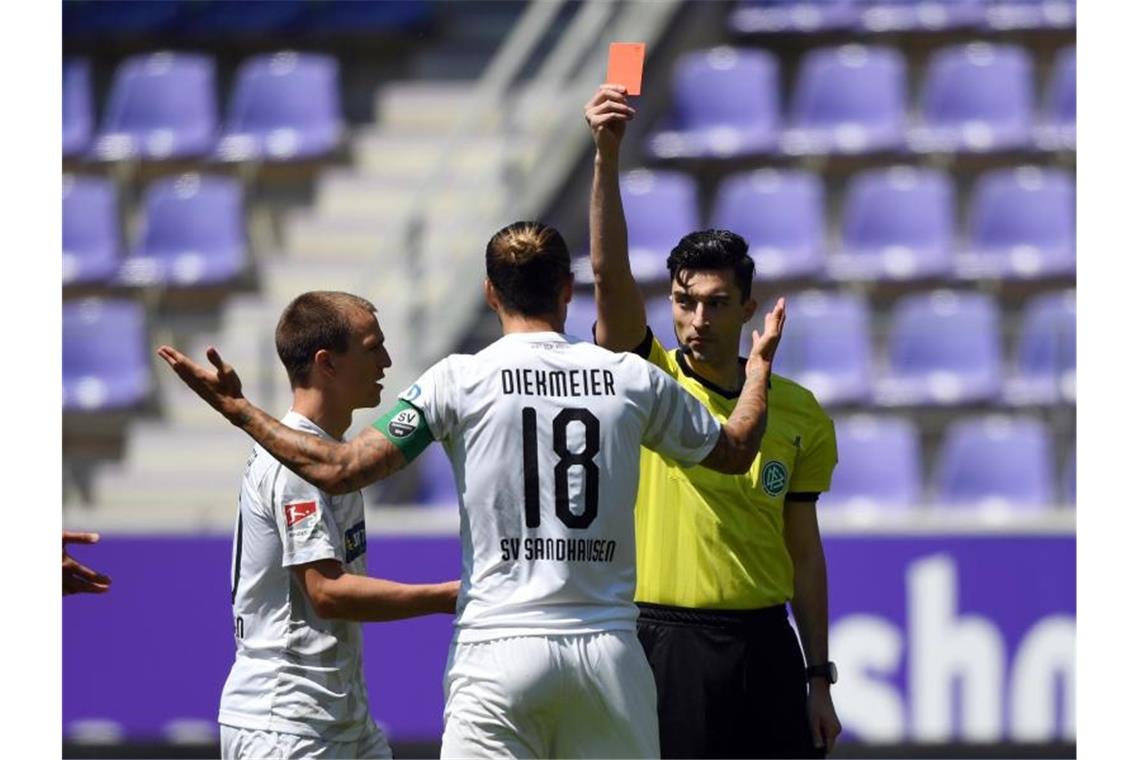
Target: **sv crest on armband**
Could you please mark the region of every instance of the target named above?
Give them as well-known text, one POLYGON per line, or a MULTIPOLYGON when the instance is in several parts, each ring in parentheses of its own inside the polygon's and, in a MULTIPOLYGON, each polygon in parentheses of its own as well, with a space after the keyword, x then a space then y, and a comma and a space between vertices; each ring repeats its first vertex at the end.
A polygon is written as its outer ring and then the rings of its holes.
POLYGON ((420 423, 420 415, 416 409, 404 409, 395 415, 388 423, 388 433, 395 438, 405 438, 412 434, 418 427, 420 423))

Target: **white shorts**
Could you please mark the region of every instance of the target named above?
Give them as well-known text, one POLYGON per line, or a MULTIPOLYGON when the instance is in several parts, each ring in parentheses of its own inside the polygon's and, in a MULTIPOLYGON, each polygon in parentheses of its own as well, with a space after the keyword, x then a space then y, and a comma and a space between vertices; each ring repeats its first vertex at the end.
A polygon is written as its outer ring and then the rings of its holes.
POLYGON ((326 741, 316 737, 220 725, 221 753, 222 760, 245 760, 307 758, 392 758, 393 754, 384 733, 374 722, 370 720, 369 727, 359 740, 346 742, 326 741))
POLYGON ((620 631, 578 635, 527 636, 453 645, 444 682, 446 705, 441 757, 503 757, 526 758, 559 757, 660 758, 655 681, 635 631, 620 631))

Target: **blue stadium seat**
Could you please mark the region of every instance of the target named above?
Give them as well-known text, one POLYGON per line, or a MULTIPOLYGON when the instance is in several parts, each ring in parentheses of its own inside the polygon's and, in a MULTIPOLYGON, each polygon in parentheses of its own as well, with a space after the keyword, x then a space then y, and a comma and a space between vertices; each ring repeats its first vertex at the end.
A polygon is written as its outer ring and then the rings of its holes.
MULTIPOLYGON (((862 298, 849 293, 832 293, 820 291, 807 291, 789 297, 787 305, 789 316, 775 361, 774 371, 806 386, 823 405, 860 403, 870 399, 872 369, 871 318, 868 306, 862 298)), ((751 347, 751 328, 762 329, 764 311, 771 308, 771 304, 760 308, 751 326, 742 333, 740 351, 745 356, 751 347)))
POLYGON ((88 149, 93 131, 93 113, 90 72, 90 63, 84 59, 71 58, 63 62, 62 103, 62 151, 64 158, 80 155, 88 149))
POLYGON ((668 282, 668 275, 666 264, 668 254, 683 236, 699 228, 697 187, 692 177, 681 172, 659 171, 638 169, 623 174, 620 181, 623 205, 627 221, 630 263, 634 277, 643 282, 668 282))
POLYGON ((236 86, 228 108, 225 132, 218 145, 218 158, 231 161, 260 160, 278 161, 319 157, 338 147, 344 131, 338 80, 338 65, 335 58, 323 54, 281 52, 248 58, 239 69, 236 86))
POLYGON ((678 347, 674 325, 672 300, 668 295, 647 298, 646 307, 647 323, 654 335, 666 350, 671 350, 678 347))
POLYGON ((568 306, 564 334, 590 342, 594 341, 592 330, 596 319, 596 306, 592 292, 584 292, 576 290, 568 306))
POLYGON ((954 508, 1032 511, 1054 505, 1052 443, 1045 425, 1036 419, 996 416, 957 420, 948 427, 939 456, 935 475, 936 503, 954 508))
POLYGON ((649 142, 650 152, 660 158, 691 157, 727 157, 767 151, 778 144, 780 119, 779 70, 775 57, 766 51, 721 47, 686 54, 678 60, 673 73, 673 116, 670 128, 653 135, 649 142))
POLYGON ((840 458, 832 479, 831 489, 820 497, 820 508, 856 510, 863 512, 886 511, 904 511, 920 506, 923 496, 922 459, 919 433, 914 423, 907 418, 882 415, 858 415, 837 419, 835 429, 840 458))
POLYGON ((812 172, 793 170, 780 171, 765 169, 726 178, 719 187, 712 212, 711 227, 730 230, 745 238, 749 244, 749 251, 755 262, 757 276, 766 281, 814 276, 822 272, 825 261, 826 230, 824 189, 818 177, 812 172))
POLYGON ((859 18, 855 0, 743 0, 730 16, 729 25, 732 31, 740 33, 797 33, 810 34, 848 28, 859 18))
POLYGON ((894 49, 851 44, 835 48, 816 49, 808 53, 801 64, 791 101, 787 128, 781 139, 782 150, 790 154, 851 153, 857 154, 896 149, 903 146, 906 103, 906 63, 902 55, 894 49))
POLYGON ((974 26, 983 20, 985 9, 984 0, 862 0, 860 7, 861 14, 859 28, 867 32, 936 31, 974 26))
POLYGON ((63 253, 63 285, 73 285, 106 282, 112 278, 119 266, 120 247, 116 193, 111 181, 100 177, 65 175, 63 179, 62 235, 63 253))
POLYGON ((428 446, 418 459, 419 486, 417 500, 420 504, 443 507, 455 507, 458 503, 458 496, 453 469, 446 452, 441 444, 437 442, 428 446))
POLYGON ((1015 357, 1015 374, 1007 381, 1005 394, 1007 402, 1014 404, 1054 404, 1062 400, 1071 403, 1075 401, 1076 387, 1076 292, 1070 291, 1038 295, 1026 305, 1017 342, 1015 357))
POLYGON ((1032 61, 1026 50, 1016 45, 976 42, 941 49, 933 55, 928 66, 920 97, 921 124, 910 130, 909 141, 913 150, 944 152, 985 152, 1025 148, 1031 136, 1033 108, 1032 61))
POLYGON ((960 255, 957 262, 958 272, 961 276, 1028 279, 1072 274, 1076 273, 1075 189, 1071 174, 1060 170, 1027 166, 1014 169, 994 169, 979 178, 974 189, 969 216, 969 249, 960 255))
POLYGON ((830 274, 837 279, 867 280, 871 279, 911 280, 948 275, 951 264, 951 247, 954 236, 954 190, 950 178, 939 170, 901 166, 884 169, 870 169, 854 176, 850 182, 842 210, 840 250, 829 261, 830 274))
POLYGON ((1052 69, 1046 92, 1043 122, 1037 132, 1037 143, 1040 148, 1048 150, 1076 150, 1076 89, 1077 83, 1075 46, 1068 46, 1058 51, 1052 69))
POLYGON ((156 160, 202 156, 212 150, 216 138, 217 118, 213 60, 207 56, 184 53, 160 52, 127 58, 117 69, 102 125, 94 147, 96 157, 106 160, 137 158, 156 160))
POLYGON ((989 0, 984 21, 984 26, 993 31, 1052 28, 1069 28, 1075 26, 1076 20, 1075 0, 989 0))
POLYGON ((997 305, 992 297, 980 293, 941 290, 902 297, 892 311, 887 348, 889 369, 876 388, 876 400, 882 405, 950 405, 994 401, 1001 385, 1000 323, 997 305))
POLYGON ((243 273, 247 261, 241 187, 236 179, 192 173, 157 180, 147 188, 143 200, 143 217, 142 232, 130 258, 125 261, 120 272, 121 282, 131 285, 164 284, 178 286, 197 286, 227 284, 243 273))
POLYGON ((62 332, 63 410, 68 411, 103 411, 129 408, 145 402, 151 388, 149 355, 144 309, 135 301, 86 299, 63 303, 62 332))

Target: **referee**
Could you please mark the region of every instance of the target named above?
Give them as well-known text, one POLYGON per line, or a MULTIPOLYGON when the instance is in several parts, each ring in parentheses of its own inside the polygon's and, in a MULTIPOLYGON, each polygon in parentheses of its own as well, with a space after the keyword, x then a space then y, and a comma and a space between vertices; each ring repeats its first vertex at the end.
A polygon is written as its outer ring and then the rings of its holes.
MULTIPOLYGON (((662 757, 821 757, 831 749, 841 728, 829 694, 837 672, 828 659, 826 566, 816 518, 816 498, 829 487, 837 456, 833 424, 809 391, 791 381, 772 374, 767 426, 760 454, 747 475, 730 476, 698 468, 687 469, 642 448, 636 517, 638 632, 656 678, 662 757), (808 660, 786 617, 789 600, 808 660)), ((594 339, 609 349, 634 351, 667 372, 722 420, 733 410, 743 377, 738 351, 741 330, 758 308, 751 291, 754 267, 744 240, 731 232, 711 230, 685 235, 669 256, 670 287, 678 349, 668 352, 647 327, 644 302, 630 270, 627 235, 618 182, 619 143, 633 111, 619 86, 603 85, 584 109, 597 147, 590 211, 591 254, 598 314, 594 339)))

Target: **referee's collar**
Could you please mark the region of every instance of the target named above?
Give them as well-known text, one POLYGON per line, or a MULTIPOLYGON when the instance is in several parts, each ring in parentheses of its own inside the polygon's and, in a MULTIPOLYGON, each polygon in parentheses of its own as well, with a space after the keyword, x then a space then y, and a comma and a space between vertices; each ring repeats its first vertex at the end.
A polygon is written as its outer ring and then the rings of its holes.
MULTIPOLYGON (((735 399, 739 397, 740 393, 740 389, 734 390, 729 390, 709 381, 698 374, 687 364, 686 358, 681 348, 675 349, 675 359, 682 372, 685 376, 695 380, 703 386, 708 389, 727 399, 735 399)), ((738 357, 739 364, 743 366, 747 364, 747 360, 743 357, 738 357)), ((767 385, 770 390, 772 386, 770 376, 767 385)))

